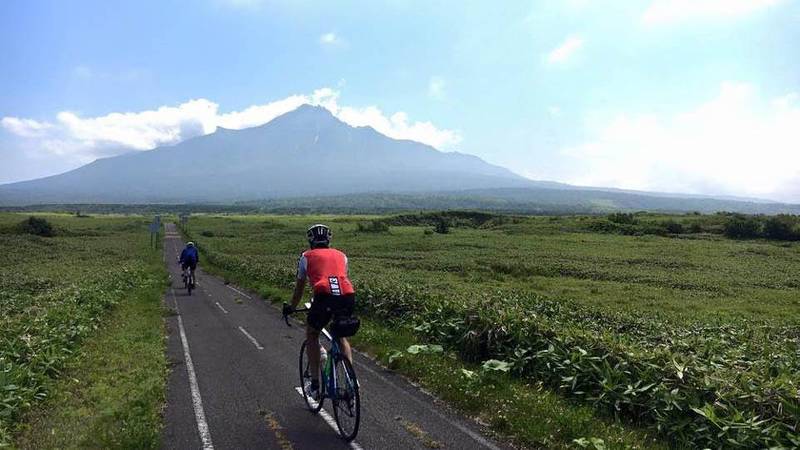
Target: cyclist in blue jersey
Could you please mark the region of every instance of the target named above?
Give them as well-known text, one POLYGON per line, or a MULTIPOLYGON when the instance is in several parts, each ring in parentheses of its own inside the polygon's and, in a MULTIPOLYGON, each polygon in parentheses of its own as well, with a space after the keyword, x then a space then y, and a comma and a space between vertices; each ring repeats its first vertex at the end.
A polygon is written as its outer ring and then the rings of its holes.
POLYGON ((180 255, 179 262, 181 266, 182 272, 182 276, 186 279, 186 269, 191 268, 192 272, 195 272, 197 265, 199 261, 199 255, 198 251, 193 242, 189 241, 183 250, 180 255))

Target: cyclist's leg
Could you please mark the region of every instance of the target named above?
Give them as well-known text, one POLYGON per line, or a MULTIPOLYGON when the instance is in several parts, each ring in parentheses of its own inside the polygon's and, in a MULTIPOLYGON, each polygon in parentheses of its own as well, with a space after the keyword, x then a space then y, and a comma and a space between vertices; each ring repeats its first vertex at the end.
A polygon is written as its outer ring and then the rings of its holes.
POLYGON ((341 351, 345 356, 351 363, 351 365, 353 361, 351 347, 347 338, 341 338, 339 339, 340 349, 341 351))
POLYGON ((319 333, 330 320, 331 314, 327 307, 327 298, 320 296, 315 296, 314 300, 311 305, 310 311, 307 315, 307 351, 312 380, 318 380, 319 374, 320 354, 319 333))
POLYGON ((306 341, 307 339, 306 351, 308 356, 311 379, 317 381, 316 385, 318 386, 320 369, 319 370, 320 359, 319 331, 314 328, 310 325, 307 325, 306 330, 306 341))
MULTIPOLYGON (((339 300, 339 304, 337 310, 337 315, 342 315, 348 317, 352 316, 354 312, 355 302, 355 295, 348 295, 343 297, 339 300)), ((353 360, 351 347, 347 338, 340 338, 339 340, 341 351, 352 364, 353 360)))

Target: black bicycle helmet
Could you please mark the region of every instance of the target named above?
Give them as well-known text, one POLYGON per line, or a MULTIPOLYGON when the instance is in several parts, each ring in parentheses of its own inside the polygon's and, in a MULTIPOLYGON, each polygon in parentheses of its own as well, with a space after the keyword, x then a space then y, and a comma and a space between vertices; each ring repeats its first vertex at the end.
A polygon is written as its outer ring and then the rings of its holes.
POLYGON ((322 245, 329 245, 332 235, 331 231, 329 227, 323 224, 316 224, 308 228, 307 232, 307 236, 310 246, 314 247, 322 245))

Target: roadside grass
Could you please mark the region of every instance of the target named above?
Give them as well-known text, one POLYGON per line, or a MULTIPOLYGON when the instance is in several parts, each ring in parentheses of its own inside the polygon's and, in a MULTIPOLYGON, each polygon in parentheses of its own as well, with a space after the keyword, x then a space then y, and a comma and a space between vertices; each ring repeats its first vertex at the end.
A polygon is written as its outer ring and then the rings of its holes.
POLYGON ((154 449, 160 447, 161 410, 165 400, 165 381, 168 370, 164 352, 163 311, 161 304, 163 286, 134 293, 117 307, 104 322, 103 329, 86 341, 75 359, 66 366, 63 377, 53 385, 50 398, 23 418, 24 426, 17 436, 16 444, 20 449, 49 448, 126 448, 154 449))
POLYGON ((150 248, 145 217, 78 217, 60 214, 35 214, 53 226, 49 237, 35 235, 16 225, 31 215, 0 214, 0 319, 0 446, 13 445, 16 438, 20 447, 151 447, 160 429, 159 410, 163 403, 165 372, 163 325, 159 312, 166 274, 160 252, 150 248))
POLYGON ((412 331, 387 326, 369 318, 362 318, 362 328, 352 340, 355 347, 372 355, 383 365, 401 373, 430 391, 456 409, 485 425, 500 437, 524 448, 578 448, 584 442, 593 442, 588 448, 628 449, 663 448, 654 432, 616 422, 611 417, 603 417, 590 407, 571 402, 548 390, 540 383, 526 382, 514 379, 502 371, 485 370, 481 365, 465 363, 454 351, 408 353, 409 348, 416 345, 425 346, 412 331))

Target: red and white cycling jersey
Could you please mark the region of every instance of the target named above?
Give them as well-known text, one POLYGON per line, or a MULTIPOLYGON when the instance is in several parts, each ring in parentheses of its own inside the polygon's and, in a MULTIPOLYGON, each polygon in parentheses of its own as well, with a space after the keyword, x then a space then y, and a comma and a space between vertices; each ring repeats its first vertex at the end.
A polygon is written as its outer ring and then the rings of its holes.
POLYGON ((308 279, 314 294, 323 294, 337 296, 342 296, 354 294, 354 289, 348 277, 348 263, 346 255, 340 251, 332 248, 315 248, 303 253, 298 263, 297 280, 308 279))

